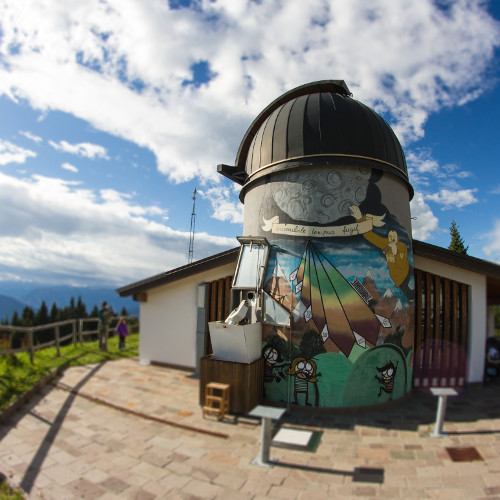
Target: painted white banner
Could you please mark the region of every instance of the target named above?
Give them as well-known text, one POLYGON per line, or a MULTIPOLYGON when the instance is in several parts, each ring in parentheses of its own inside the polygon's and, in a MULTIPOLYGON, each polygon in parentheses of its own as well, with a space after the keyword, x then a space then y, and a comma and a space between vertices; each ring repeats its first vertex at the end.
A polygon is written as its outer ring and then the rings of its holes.
POLYGON ((360 235, 372 231, 374 226, 379 227, 384 225, 383 216, 366 215, 361 221, 345 225, 321 227, 308 225, 292 224, 279 223, 279 216, 276 216, 269 220, 264 219, 263 231, 270 231, 274 234, 309 237, 342 237, 360 235))

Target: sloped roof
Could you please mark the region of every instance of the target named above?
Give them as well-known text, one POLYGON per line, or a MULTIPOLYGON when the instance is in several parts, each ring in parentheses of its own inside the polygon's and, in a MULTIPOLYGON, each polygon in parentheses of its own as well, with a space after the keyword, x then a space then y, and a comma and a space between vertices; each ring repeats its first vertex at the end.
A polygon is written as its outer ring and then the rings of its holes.
POLYGON ((488 305, 493 305, 500 304, 500 265, 468 255, 458 253, 444 248, 419 241, 413 239, 413 253, 418 256, 426 258, 486 276, 487 280, 487 291, 488 305))
POLYGON ((156 275, 117 289, 116 292, 123 297, 131 296, 138 293, 178 280, 201 273, 201 272, 216 268, 236 261, 239 250, 239 246, 230 250, 225 251, 194 262, 156 275))

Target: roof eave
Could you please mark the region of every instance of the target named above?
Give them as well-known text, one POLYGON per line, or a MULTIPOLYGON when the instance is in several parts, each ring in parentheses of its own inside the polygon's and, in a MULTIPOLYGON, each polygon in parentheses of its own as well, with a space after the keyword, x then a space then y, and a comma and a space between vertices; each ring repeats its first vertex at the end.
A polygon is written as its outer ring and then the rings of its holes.
POLYGON ((181 279, 218 267, 231 263, 236 261, 239 250, 239 246, 227 251, 216 254, 211 256, 180 267, 131 284, 117 289, 116 292, 122 297, 132 296, 138 293, 181 279))
POLYGON ((417 240, 413 240, 413 250, 415 255, 431 259, 467 270, 475 273, 482 274, 495 279, 500 279, 500 265, 465 254, 461 254, 448 249, 417 240))

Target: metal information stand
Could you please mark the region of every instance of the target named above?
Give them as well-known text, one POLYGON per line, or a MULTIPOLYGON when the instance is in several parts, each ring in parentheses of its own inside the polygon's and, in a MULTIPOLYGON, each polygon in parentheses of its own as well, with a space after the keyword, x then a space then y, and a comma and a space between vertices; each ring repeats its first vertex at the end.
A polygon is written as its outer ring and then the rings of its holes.
POLYGON ((265 467, 273 467, 273 461, 270 457, 270 449, 272 438, 272 420, 279 420, 286 411, 286 408, 280 408, 258 405, 249 412, 249 416, 261 418, 261 447, 260 452, 251 463, 258 466, 265 467))
POLYGON ((446 410, 447 396, 457 396, 458 394, 456 390, 452 388, 433 387, 430 390, 433 395, 438 397, 438 404, 437 409, 435 426, 433 431, 429 434, 433 437, 441 437, 446 435, 442 430, 445 417, 446 410))

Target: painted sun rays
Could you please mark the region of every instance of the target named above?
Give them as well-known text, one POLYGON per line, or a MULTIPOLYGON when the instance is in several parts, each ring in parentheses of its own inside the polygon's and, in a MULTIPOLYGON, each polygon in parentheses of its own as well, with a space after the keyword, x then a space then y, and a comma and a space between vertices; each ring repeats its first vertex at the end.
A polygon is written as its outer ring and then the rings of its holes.
POLYGON ((301 293, 301 301, 305 309, 303 318, 307 322, 312 321, 325 342, 330 338, 344 355, 348 357, 355 342, 362 345, 366 342, 375 345, 380 327, 380 322, 373 312, 344 277, 339 272, 322 252, 309 240, 307 244, 298 269, 293 274, 297 284, 296 291, 301 293))

